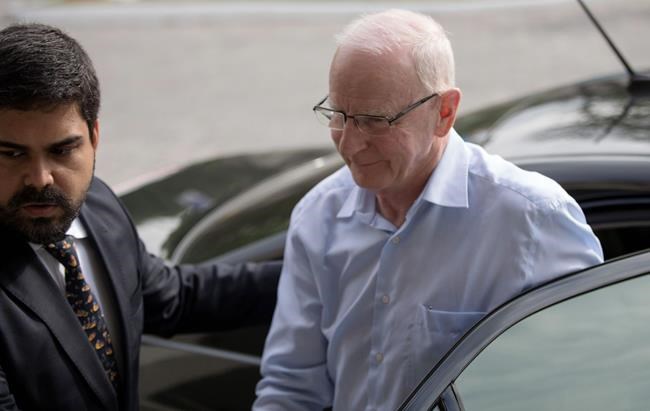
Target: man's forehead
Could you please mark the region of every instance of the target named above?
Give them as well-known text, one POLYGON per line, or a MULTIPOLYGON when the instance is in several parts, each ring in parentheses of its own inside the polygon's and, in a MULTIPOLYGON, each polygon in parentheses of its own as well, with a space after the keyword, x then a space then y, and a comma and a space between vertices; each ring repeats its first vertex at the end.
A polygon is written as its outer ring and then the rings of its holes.
POLYGON ((23 117, 52 118, 64 118, 85 121, 79 104, 75 102, 51 103, 45 102, 35 102, 32 104, 26 105, 22 105, 15 107, 0 107, 0 115, 6 115, 18 118, 23 117))
POLYGON ((330 70, 330 100, 335 104, 343 104, 348 102, 365 103, 377 109, 394 109, 401 106, 422 94, 423 88, 412 61, 403 55, 387 54, 378 55, 362 50, 352 48, 344 48, 337 51, 330 70))
POLYGON ((340 93, 332 92, 326 101, 325 105, 345 112, 351 115, 359 114, 378 115, 391 115, 399 110, 400 104, 396 96, 379 98, 367 95, 355 95, 351 93, 340 93))
POLYGON ((333 108, 344 111, 349 114, 364 114, 387 115, 395 114, 414 101, 420 98, 424 91, 422 87, 418 85, 408 85, 398 82, 388 82, 380 80, 376 81, 369 81, 349 82, 345 84, 338 84, 334 83, 330 89, 328 98, 325 105, 329 105, 333 108))
POLYGON ((52 143, 76 135, 84 136, 89 133, 87 125, 75 103, 40 109, 21 110, 17 109, 0 109, 0 141, 22 144, 35 143, 52 143))
POLYGON ((376 72, 380 73, 385 72, 410 76, 411 74, 415 74, 415 64, 412 56, 408 51, 401 49, 386 51, 367 50, 362 48, 350 46, 346 47, 344 46, 338 48, 332 60, 330 68, 330 75, 337 74, 342 71, 344 75, 348 71, 367 71, 371 73, 376 72))

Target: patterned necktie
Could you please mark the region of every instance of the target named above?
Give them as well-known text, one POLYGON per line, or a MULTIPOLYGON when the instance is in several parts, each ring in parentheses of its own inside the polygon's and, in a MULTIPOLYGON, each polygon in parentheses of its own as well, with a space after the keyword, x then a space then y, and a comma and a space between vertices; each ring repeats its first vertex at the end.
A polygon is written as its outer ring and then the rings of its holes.
POLYGON ((110 335, 100 308, 90 288, 83 275, 73 241, 73 237, 67 235, 63 240, 45 245, 45 249, 65 267, 65 295, 87 336, 89 342, 96 352, 113 387, 117 390, 118 374, 110 335))

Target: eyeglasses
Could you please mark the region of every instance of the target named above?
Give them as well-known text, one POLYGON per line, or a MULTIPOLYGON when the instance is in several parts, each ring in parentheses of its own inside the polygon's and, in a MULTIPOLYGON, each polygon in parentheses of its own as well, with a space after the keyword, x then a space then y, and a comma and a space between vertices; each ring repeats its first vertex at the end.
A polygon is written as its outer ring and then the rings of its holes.
POLYGON ((344 112, 321 106, 326 101, 329 96, 326 96, 312 108, 319 122, 333 130, 343 130, 348 119, 353 119, 354 123, 359 130, 370 135, 379 135, 386 134, 395 122, 404 116, 429 100, 438 95, 438 93, 434 93, 421 99, 410 105, 394 116, 388 117, 373 115, 349 115, 344 112))

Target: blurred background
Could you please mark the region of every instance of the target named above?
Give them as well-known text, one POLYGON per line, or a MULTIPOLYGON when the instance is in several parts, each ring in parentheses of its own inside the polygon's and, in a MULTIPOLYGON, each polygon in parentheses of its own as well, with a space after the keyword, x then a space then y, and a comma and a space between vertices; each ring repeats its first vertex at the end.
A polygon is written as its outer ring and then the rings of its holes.
MULTIPOLYGON (((93 59, 102 85, 101 136, 96 173, 119 190, 180 167, 211 157, 298 147, 329 146, 328 131, 315 121, 310 107, 327 93, 328 65, 334 50, 333 36, 358 14, 394 7, 408 8, 431 14, 448 30, 457 59, 457 84, 464 92, 461 114, 534 91, 562 85, 580 79, 624 70, 574 0, 500 0, 356 1, 268 1, 58 0, 0 0, 0 25, 16 21, 37 21, 59 26, 81 42, 93 59)), ((588 0, 589 5, 635 68, 650 68, 647 40, 650 36, 650 0, 588 0)))

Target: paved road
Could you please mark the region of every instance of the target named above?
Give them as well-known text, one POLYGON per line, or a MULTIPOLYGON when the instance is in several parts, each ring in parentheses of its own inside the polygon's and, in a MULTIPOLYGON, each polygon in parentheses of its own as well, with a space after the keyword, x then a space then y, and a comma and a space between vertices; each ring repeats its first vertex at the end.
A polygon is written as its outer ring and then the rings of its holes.
MULTIPOLYGON (((96 172, 117 187, 131 184, 136 177, 178 167, 200 159, 243 152, 329 144, 327 132, 314 120, 310 108, 327 90, 328 63, 333 51, 333 35, 364 8, 378 8, 377 3, 218 3, 184 6, 161 4, 119 4, 95 6, 76 5, 38 8, 16 0, 9 4, 2 0, 4 19, 38 20, 61 26, 82 42, 95 62, 103 88, 100 150, 96 172)), ((435 16, 449 31, 457 59, 458 83, 464 92, 463 113, 505 99, 590 76, 622 70, 619 64, 573 0, 483 1, 408 3, 408 7, 423 9, 435 16)), ((592 0, 593 7, 629 59, 638 67, 650 67, 650 57, 644 39, 650 38, 650 0, 603 1, 592 0)))

